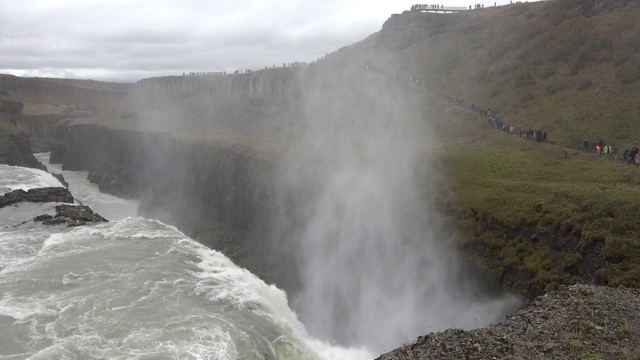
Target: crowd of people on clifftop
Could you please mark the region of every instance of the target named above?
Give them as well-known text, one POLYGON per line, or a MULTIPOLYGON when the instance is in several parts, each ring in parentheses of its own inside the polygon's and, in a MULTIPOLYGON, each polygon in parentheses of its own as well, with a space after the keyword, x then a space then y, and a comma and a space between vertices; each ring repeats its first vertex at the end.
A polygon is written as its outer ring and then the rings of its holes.
MULTIPOLYGON (((472 104, 467 107, 463 98, 459 97, 446 97, 434 91, 419 81, 417 77, 411 76, 407 78, 395 72, 392 79, 408 81, 412 85, 417 86, 431 93, 442 100, 447 100, 450 105, 462 108, 480 117, 486 121, 486 126, 503 132, 515 137, 540 143, 544 142, 548 142, 548 132, 540 129, 528 128, 520 124, 516 127, 515 123, 505 122, 503 118, 489 107, 485 108, 472 104)), ((586 138, 582 144, 585 152, 592 152, 595 156, 604 158, 611 161, 640 166, 640 151, 637 146, 630 149, 625 149, 621 157, 619 157, 619 150, 615 143, 607 143, 601 140, 593 148, 590 148, 590 141, 586 138)), ((223 71, 221 72, 192 72, 187 75, 224 75, 227 73, 223 71)), ((304 66, 309 64, 305 62, 295 62, 291 63, 283 63, 283 67, 304 66)), ((377 70, 368 65, 363 68, 367 71, 377 70)), ((251 70, 246 70, 246 72, 251 72, 251 70)), ((346 66, 342 64, 343 69, 346 66)), ((240 72, 236 70, 236 74, 240 72)))
MULTIPOLYGON (((207 72, 201 71, 199 72, 183 72, 182 76, 207 76, 224 75, 228 75, 227 71, 221 71, 207 72)), ((286 62, 282 64, 282 67, 297 67, 304 66, 308 65, 308 62, 302 61, 297 61, 295 62, 286 62)), ((235 70, 232 74, 244 74, 254 72, 250 68, 245 70, 235 70)), ((273 68, 276 68, 276 65, 274 63, 273 68)), ((269 68, 265 65, 265 69, 269 68)))
MULTIPOLYGON (((516 126, 512 123, 505 122, 499 114, 495 114, 491 108, 485 108, 472 104, 466 107, 464 98, 449 96, 448 98, 436 92, 425 84, 419 82, 417 77, 411 76, 408 82, 429 92, 437 98, 448 101, 451 106, 457 106, 478 116, 485 120, 487 127, 499 130, 511 135, 522 139, 535 141, 539 143, 548 142, 548 132, 540 129, 528 128, 522 125, 516 126)), ((582 145, 585 152, 591 153, 595 156, 604 158, 616 162, 628 165, 632 164, 640 167, 640 149, 636 146, 624 150, 620 157, 619 149, 614 142, 606 142, 601 140, 592 148, 588 139, 585 139, 582 145)), ((393 78, 401 81, 404 77, 394 72, 393 78)))
MULTIPOLYGON (((463 8, 453 7, 437 4, 415 4, 411 6, 411 11, 426 11, 428 12, 433 11, 454 11, 463 10, 467 8, 463 8)), ((476 3, 468 6, 468 10, 477 9, 485 9, 485 4, 476 3)), ((494 2, 494 7, 497 7, 497 2, 494 2)), ((513 1, 511 0, 509 4, 513 4, 513 1)))
MULTIPOLYGON (((185 76, 189 75, 190 76, 208 76, 223 75, 227 75, 227 71, 217 71, 215 72, 194 72, 184 73, 181 75, 185 76)), ((236 70, 232 73, 235 74, 246 73, 250 73, 253 71, 251 70, 236 70)))
POLYGON ((517 128, 512 123, 504 122, 499 114, 493 114, 493 113, 490 107, 485 110, 479 108, 472 104, 471 107, 471 111, 482 116, 486 119, 486 123, 489 128, 493 128, 514 136, 527 140, 532 140, 538 142, 547 142, 548 132, 543 130, 531 128, 527 128, 520 123, 517 128))
MULTIPOLYGON (((526 128, 520 124, 517 129, 513 124, 504 122, 500 115, 494 114, 491 108, 485 109, 472 104, 469 109, 472 113, 485 118, 487 127, 496 129, 520 138, 540 142, 547 142, 548 132, 543 130, 530 128, 526 128)), ((604 158, 611 161, 623 163, 623 164, 640 166, 640 149, 636 146, 624 150, 621 157, 619 155, 619 149, 614 142, 606 142, 600 139, 592 149, 589 140, 587 137, 582 144, 585 152, 591 152, 595 156, 604 158)), ((457 106, 464 107, 464 99, 457 97, 449 97, 449 103, 457 106)))
POLYGON ((607 160, 610 160, 616 162, 622 162, 623 164, 640 166, 640 150, 635 146, 630 149, 625 149, 621 157, 619 157, 619 149, 615 143, 604 142, 603 140, 598 141, 595 146, 591 150, 589 141, 587 137, 583 142, 583 148, 585 152, 593 152, 595 156, 603 157, 607 160))
MULTIPOLYGON (((545 130, 530 128, 528 128, 521 124, 517 125, 504 121, 502 117, 498 114, 493 112, 492 108, 483 108, 471 103, 469 110, 474 114, 483 118, 486 122, 487 127, 499 130, 503 132, 526 140, 530 140, 538 142, 547 142, 548 138, 548 134, 545 130)), ((461 107, 465 107, 464 99, 458 97, 454 98, 449 96, 449 103, 461 107)))

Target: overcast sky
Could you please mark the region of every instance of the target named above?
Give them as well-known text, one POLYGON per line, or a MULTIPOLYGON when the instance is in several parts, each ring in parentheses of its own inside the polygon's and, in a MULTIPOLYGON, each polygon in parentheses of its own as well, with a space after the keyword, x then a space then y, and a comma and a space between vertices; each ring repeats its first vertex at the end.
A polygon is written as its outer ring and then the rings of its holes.
MULTIPOLYGON (((0 72, 23 76, 80 78, 107 81, 134 82, 142 78, 166 75, 176 75, 192 71, 223 71, 232 72, 237 69, 259 69, 284 62, 311 61, 325 54, 358 41, 379 30, 384 22, 392 14, 407 10, 415 3, 435 3, 447 6, 464 6, 483 1, 441 0, 434 2, 421 2, 414 0, 313 0, 283 1, 259 0, 0 0, 0 72)), ((497 5, 509 3, 509 0, 500 0, 497 5)), ((493 6, 492 2, 484 2, 485 6, 493 6)))

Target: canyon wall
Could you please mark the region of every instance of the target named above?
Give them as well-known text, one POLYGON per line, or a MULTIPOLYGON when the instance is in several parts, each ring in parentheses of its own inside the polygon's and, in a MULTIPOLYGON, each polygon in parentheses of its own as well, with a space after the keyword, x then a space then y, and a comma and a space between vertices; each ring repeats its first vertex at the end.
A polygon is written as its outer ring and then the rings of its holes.
POLYGON ((138 86, 145 91, 167 93, 208 93, 225 94, 238 97, 246 97, 266 99, 292 99, 300 92, 300 79, 296 76, 301 68, 279 68, 247 73, 223 75, 205 75, 195 76, 189 75, 152 78, 138 81, 138 86))
POLYGON ((33 155, 30 140, 28 134, 21 130, 16 126, 24 117, 22 113, 24 107, 23 103, 18 101, 2 100, 0 103, 0 163, 11 165, 43 169, 44 167, 33 155))
POLYGON ((101 191, 127 198, 136 198, 141 201, 139 215, 159 220, 174 225, 194 239, 214 249, 221 251, 239 265, 248 269, 268 282, 290 290, 297 280, 294 273, 288 272, 286 260, 279 257, 268 240, 266 222, 270 207, 274 206, 269 196, 271 185, 269 181, 274 165, 248 149, 220 144, 188 142, 163 133, 122 130, 117 130, 93 124, 66 124, 59 127, 56 134, 57 140, 51 152, 51 163, 63 163, 63 168, 69 170, 89 170, 89 180, 97 184, 101 191))

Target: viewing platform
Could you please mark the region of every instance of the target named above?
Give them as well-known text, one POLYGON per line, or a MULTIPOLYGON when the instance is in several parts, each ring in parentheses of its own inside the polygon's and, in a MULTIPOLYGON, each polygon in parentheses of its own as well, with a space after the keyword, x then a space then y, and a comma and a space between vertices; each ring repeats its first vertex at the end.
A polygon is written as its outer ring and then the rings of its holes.
POLYGON ((470 10, 472 8, 460 7, 455 7, 440 5, 417 4, 411 6, 411 11, 432 12, 457 12, 470 10))

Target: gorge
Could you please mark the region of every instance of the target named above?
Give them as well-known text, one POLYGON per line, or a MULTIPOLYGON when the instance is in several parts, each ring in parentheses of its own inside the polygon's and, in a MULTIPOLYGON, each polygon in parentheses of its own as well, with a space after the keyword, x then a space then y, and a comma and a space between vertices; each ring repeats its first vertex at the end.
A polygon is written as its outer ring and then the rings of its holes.
MULTIPOLYGON (((140 201, 139 215, 172 224, 192 238, 225 254, 235 263, 287 292, 290 303, 312 335, 348 346, 366 345, 379 353, 401 345, 403 340, 452 327, 473 328, 497 321, 519 303, 503 293, 503 288, 530 299, 574 282, 638 287, 636 225, 626 221, 639 208, 631 198, 639 176, 632 169, 604 167, 620 181, 598 180, 601 167, 576 151, 567 150, 572 141, 569 129, 589 127, 581 111, 596 105, 572 106, 566 100, 588 98, 598 103, 618 92, 617 102, 637 94, 637 82, 585 86, 581 77, 601 73, 608 62, 588 64, 574 72, 560 69, 556 80, 570 85, 557 86, 534 62, 510 62, 538 69, 528 72, 502 59, 518 56, 517 41, 504 35, 500 47, 489 40, 494 18, 509 19, 509 24, 573 13, 582 21, 600 22, 599 14, 623 17, 615 7, 582 14, 589 2, 558 1, 536 4, 519 4, 476 14, 461 14, 446 18, 432 14, 407 13, 391 16, 380 32, 306 67, 266 69, 247 74, 167 77, 140 80, 136 85, 119 86, 94 84, 54 83, 45 79, 1 78, 6 99, 2 115, 27 133, 42 151, 51 148, 51 161, 68 170, 84 170, 101 191, 140 201), (450 98, 461 97, 499 106, 500 112, 554 130, 555 144, 531 144, 486 132, 481 121, 464 107, 451 106, 450 98), (477 68, 456 66, 458 59, 486 55, 477 68), (16 89, 55 94, 55 106, 51 102, 16 89), (427 56, 435 48, 449 55, 427 56), (586 177, 588 185, 574 180, 586 177), (47 111, 35 107, 46 103, 47 111), (558 117, 548 115, 558 108, 558 117)), ((6 156, 6 163, 29 165, 30 156, 6 156)), ((614 112, 633 118, 637 107, 617 107, 614 112)), ((636 11, 637 5, 620 2, 623 11, 636 11)), ((570 36, 560 31, 556 42, 570 36)))

